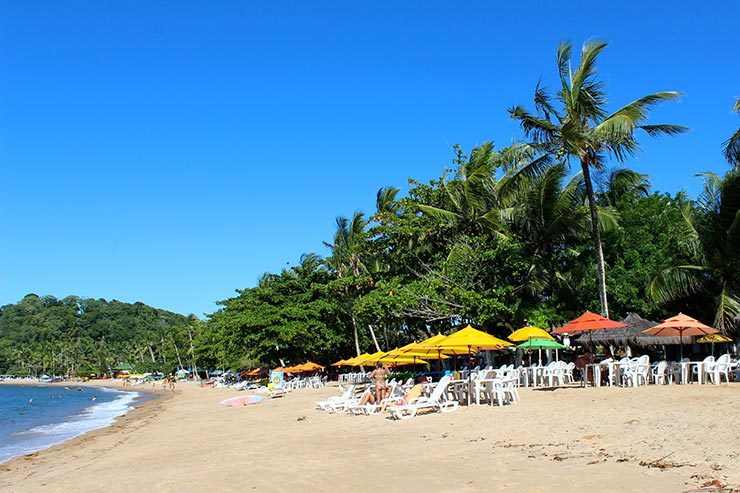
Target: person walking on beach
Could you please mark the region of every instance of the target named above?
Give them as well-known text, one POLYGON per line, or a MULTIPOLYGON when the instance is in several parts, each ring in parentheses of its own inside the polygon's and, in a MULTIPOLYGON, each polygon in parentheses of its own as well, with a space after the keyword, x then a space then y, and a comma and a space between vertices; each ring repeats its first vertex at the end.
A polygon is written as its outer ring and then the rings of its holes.
POLYGON ((384 368, 381 362, 378 362, 375 369, 367 377, 375 380, 375 395, 376 399, 375 403, 378 404, 386 397, 386 393, 388 389, 386 379, 389 373, 387 369, 384 368))

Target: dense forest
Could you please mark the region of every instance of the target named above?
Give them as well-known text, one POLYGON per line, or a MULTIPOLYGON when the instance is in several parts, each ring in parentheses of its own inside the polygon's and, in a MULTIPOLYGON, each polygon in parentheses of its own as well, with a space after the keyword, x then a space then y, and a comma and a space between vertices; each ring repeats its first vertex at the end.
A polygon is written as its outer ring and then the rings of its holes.
POLYGON ((133 304, 99 299, 85 299, 75 296, 59 298, 29 294, 16 304, 0 307, 0 373, 23 374, 109 374, 118 363, 131 363, 140 371, 170 371, 177 367, 187 367, 193 360, 192 341, 204 323, 193 316, 188 317, 138 303, 133 304))
POLYGON ((561 44, 557 53, 555 92, 538 83, 535 89, 532 109, 514 105, 507 113, 522 127, 522 141, 500 148, 489 141, 469 151, 454 145, 451 164, 428 184, 410 179, 408 193, 402 197, 397 187, 379 189, 374 212, 337 217, 334 237, 325 244, 329 255, 303 254, 296 266, 262 276, 257 285, 219 302, 220 308, 204 322, 137 304, 29 296, 16 305, 3 306, 0 316, 0 371, 104 369, 122 358, 140 367, 170 370, 176 366, 237 368, 312 360, 325 363, 365 351, 390 349, 469 321, 502 338, 527 323, 553 328, 589 309, 619 320, 630 311, 655 320, 683 311, 719 328, 725 333, 737 336, 740 311, 740 129, 729 135, 715 159, 728 162, 724 175, 705 173, 690 179, 703 180, 703 192, 693 201, 683 193, 652 192, 649 176, 629 170, 629 159, 638 152, 640 138, 681 135, 687 129, 678 125, 647 123, 651 108, 678 99, 678 92, 661 92, 643 96, 612 112, 606 111, 606 91, 595 69, 605 43, 585 43, 577 67, 568 44, 561 44))

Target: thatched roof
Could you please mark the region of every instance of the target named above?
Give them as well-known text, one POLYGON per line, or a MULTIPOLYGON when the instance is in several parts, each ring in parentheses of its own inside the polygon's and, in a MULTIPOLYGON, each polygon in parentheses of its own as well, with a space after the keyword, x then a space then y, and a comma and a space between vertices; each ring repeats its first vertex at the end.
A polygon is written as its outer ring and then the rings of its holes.
MULTIPOLYGON (((638 315, 630 312, 622 322, 628 325, 624 328, 611 329, 594 331, 590 334, 585 332, 575 341, 581 344, 590 345, 593 343, 598 345, 629 346, 645 347, 647 346, 680 344, 680 337, 664 336, 652 336, 644 334, 643 331, 658 324, 649 320, 644 319, 638 315)), ((683 343, 686 344, 693 342, 693 338, 687 336, 683 338, 683 343)))

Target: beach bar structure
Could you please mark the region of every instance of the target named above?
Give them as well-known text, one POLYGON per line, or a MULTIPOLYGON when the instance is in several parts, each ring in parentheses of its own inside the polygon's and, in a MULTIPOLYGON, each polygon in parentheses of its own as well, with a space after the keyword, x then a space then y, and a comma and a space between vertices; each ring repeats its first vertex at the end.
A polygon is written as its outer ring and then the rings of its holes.
POLYGON ((628 316, 621 322, 627 325, 626 327, 601 330, 591 334, 583 333, 574 341, 580 344, 588 346, 597 345, 618 347, 619 346, 625 346, 641 348, 655 346, 680 344, 679 337, 667 336, 655 336, 644 334, 643 331, 657 325, 657 322, 652 321, 645 319, 634 313, 629 313, 628 316))

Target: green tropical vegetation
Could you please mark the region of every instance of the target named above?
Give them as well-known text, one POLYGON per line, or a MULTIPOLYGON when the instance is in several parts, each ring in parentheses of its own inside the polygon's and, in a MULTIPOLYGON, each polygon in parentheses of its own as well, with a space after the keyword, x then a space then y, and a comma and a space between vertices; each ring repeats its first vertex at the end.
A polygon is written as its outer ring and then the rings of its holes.
POLYGON ((18 303, 0 307, 0 373, 23 374, 110 374, 113 367, 123 362, 132 364, 137 371, 159 371, 187 367, 194 361, 193 342, 205 324, 196 317, 177 314, 138 303, 133 304, 99 299, 86 299, 75 296, 58 299, 52 296, 29 294, 18 303))
POLYGON ((377 191, 375 211, 337 217, 335 234, 325 245, 329 254, 303 253, 297 265, 263 275, 255 287, 240 289, 204 321, 137 304, 30 295, 16 304, 0 308, 0 372, 106 372, 115 362, 128 361, 138 370, 171 370, 176 367, 241 368, 313 360, 324 364, 368 350, 387 350, 469 321, 502 338, 527 323, 551 328, 590 309, 619 319, 631 311, 655 320, 683 311, 736 336, 740 317, 740 130, 731 135, 717 155, 730 165, 724 175, 706 173, 685 179, 704 180, 704 192, 694 201, 684 194, 652 191, 649 176, 628 169, 628 159, 640 150, 635 133, 641 130, 651 137, 684 133, 683 126, 645 123, 650 110, 659 103, 676 100, 680 93, 669 91, 643 96, 615 111, 607 111, 605 85, 597 78, 596 63, 606 43, 586 43, 575 67, 570 43, 560 44, 557 54, 558 91, 552 96, 542 83, 535 85, 534 113, 515 105, 508 112, 523 128, 522 140, 501 148, 488 141, 468 151, 453 145, 451 165, 429 183, 410 179, 405 195, 393 186, 377 191))

